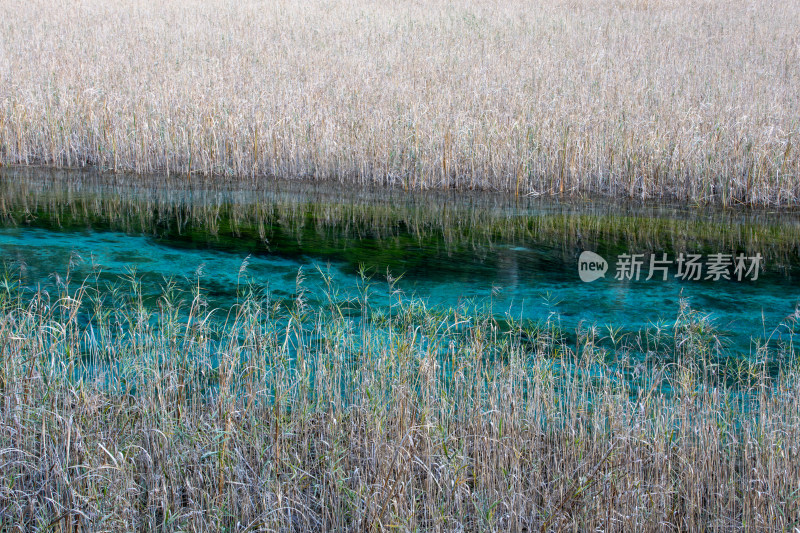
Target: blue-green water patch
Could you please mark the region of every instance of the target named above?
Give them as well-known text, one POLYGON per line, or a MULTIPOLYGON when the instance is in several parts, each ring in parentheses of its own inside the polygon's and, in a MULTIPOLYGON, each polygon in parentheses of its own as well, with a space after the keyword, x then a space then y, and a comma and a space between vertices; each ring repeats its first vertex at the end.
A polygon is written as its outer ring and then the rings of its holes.
POLYGON ((450 307, 468 303, 488 309, 496 316, 531 322, 557 321, 565 331, 582 324, 594 325, 608 338, 675 321, 682 296, 713 319, 722 342, 741 355, 750 354, 757 339, 781 340, 781 323, 795 313, 800 300, 797 217, 790 213, 736 212, 701 213, 685 209, 519 201, 496 197, 408 196, 393 191, 353 192, 282 183, 261 191, 112 186, 84 177, 76 183, 74 175, 37 180, 4 175, 0 216, 0 261, 21 274, 25 284, 32 287, 68 272, 75 283, 90 277, 112 286, 124 275, 140 278, 145 297, 156 298, 169 278, 187 288, 199 282, 210 306, 226 310, 237 301, 243 283, 251 283, 283 300, 296 298, 298 270, 303 272, 308 305, 323 305, 324 275, 339 289, 342 305, 356 297, 363 271, 372 277, 377 299, 389 305, 391 289, 421 298, 433 307, 450 307), (668 280, 614 280, 614 261, 622 253, 666 254, 673 259, 682 253, 762 254, 765 264, 756 281, 689 281, 677 279, 672 270, 668 280), (606 278, 585 284, 578 276, 578 257, 583 250, 596 251, 610 262, 606 278))

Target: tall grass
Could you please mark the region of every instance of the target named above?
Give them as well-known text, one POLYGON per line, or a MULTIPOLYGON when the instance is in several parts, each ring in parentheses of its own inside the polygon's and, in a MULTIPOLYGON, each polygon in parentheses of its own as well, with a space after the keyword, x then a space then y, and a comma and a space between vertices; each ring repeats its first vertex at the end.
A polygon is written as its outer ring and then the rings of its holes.
POLYGON ((4 528, 68 531, 177 530, 210 531, 428 530, 443 531, 543 531, 788 530, 798 525, 800 406, 794 337, 797 316, 788 317, 770 343, 762 343, 748 359, 728 359, 707 318, 682 303, 674 322, 620 338, 614 329, 583 325, 575 332, 563 332, 556 318, 541 324, 512 323, 501 328, 491 310, 433 309, 393 288, 389 301, 375 301, 367 278, 355 294, 345 295, 327 285, 327 304, 311 310, 304 302, 307 281, 300 272, 294 300, 278 302, 249 282, 242 266, 239 304, 229 310, 207 309, 201 283, 185 294, 167 282, 158 301, 147 301, 135 276, 108 287, 92 277, 74 284, 66 275, 47 291, 23 289, 18 278, 7 271, 0 288, 0 522, 4 528))
POLYGON ((398 186, 410 189, 497 189, 520 194, 600 194, 638 198, 677 198, 700 202, 795 205, 800 197, 800 152, 797 147, 800 92, 800 47, 796 23, 800 18, 798 1, 560 0, 497 3, 486 0, 417 2, 237 2, 186 0, 164 3, 150 0, 58 2, 43 0, 6 0, 0 6, 0 164, 93 165, 105 169, 190 175, 205 174, 242 182, 278 177, 398 186))

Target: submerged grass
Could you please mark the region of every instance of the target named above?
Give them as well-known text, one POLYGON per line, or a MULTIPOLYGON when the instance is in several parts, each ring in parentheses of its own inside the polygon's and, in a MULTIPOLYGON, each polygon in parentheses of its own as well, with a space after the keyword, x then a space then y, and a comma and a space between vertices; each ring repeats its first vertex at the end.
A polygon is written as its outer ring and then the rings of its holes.
POLYGON ((766 343, 747 359, 728 360, 708 320, 683 303, 673 323, 619 338, 614 329, 581 326, 567 342, 556 322, 540 325, 533 334, 509 318, 501 330, 492 315, 460 309, 432 309, 390 286, 389 301, 376 302, 367 278, 356 294, 344 296, 328 285, 326 305, 307 307, 302 272, 292 301, 275 300, 248 282, 243 264, 239 303, 229 310, 208 309, 200 283, 186 293, 167 281, 158 301, 146 301, 134 276, 109 287, 92 277, 78 284, 61 277, 49 291, 24 289, 19 279, 7 272, 0 287, 0 465, 0 523, 4 528, 96 531, 147 530, 308 531, 331 530, 542 531, 787 530, 800 525, 800 459, 800 387, 795 344, 796 315, 781 324, 781 343, 766 343))
POLYGON ((787 272, 798 263, 800 223, 794 210, 769 211, 764 209, 736 210, 708 209, 700 213, 683 205, 572 201, 556 202, 551 199, 511 198, 504 195, 430 192, 412 194, 378 188, 345 190, 320 184, 273 181, 258 190, 196 182, 189 184, 161 177, 120 175, 112 178, 94 172, 35 169, 0 169, 0 225, 40 227, 53 230, 107 229, 196 244, 201 243, 251 253, 263 253, 272 249, 330 257, 349 262, 355 267, 366 261, 381 271, 402 272, 408 270, 409 246, 424 247, 426 261, 434 255, 488 254, 506 247, 550 247, 550 258, 574 264, 579 253, 586 249, 611 254, 626 249, 642 253, 717 252, 761 253, 771 265, 785 265, 787 272))
POLYGON ((239 182, 257 182, 272 176, 420 189, 493 189, 533 195, 605 194, 617 197, 678 199, 725 204, 797 205, 800 194, 800 151, 797 146, 800 87, 800 43, 795 23, 800 17, 800 3, 794 0, 765 2, 652 0, 601 0, 498 3, 485 0, 414 2, 235 2, 187 0, 166 3, 144 0, 109 4, 99 0, 54 3, 46 0, 6 0, 0 4, 0 165, 38 164, 192 176, 202 174, 239 182))

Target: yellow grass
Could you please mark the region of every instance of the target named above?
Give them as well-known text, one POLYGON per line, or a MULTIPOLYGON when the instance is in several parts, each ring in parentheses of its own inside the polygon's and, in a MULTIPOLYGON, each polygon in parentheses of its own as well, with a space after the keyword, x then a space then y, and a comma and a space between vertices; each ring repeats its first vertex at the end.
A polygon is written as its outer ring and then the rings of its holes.
POLYGON ((676 197, 702 201, 790 204, 800 200, 800 154, 797 148, 800 111, 800 1, 614 1, 459 2, 296 2, 153 1, 78 1, 4 0, 0 5, 0 160, 3 164, 94 165, 113 170, 210 174, 246 181, 273 176, 399 185, 410 188, 492 188, 523 194, 597 193, 638 197, 676 197))

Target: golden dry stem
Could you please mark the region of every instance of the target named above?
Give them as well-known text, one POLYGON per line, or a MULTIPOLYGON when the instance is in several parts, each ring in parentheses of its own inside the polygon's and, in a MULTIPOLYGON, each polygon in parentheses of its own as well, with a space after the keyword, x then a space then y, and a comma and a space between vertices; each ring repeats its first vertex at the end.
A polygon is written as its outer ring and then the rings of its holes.
POLYGON ((800 2, 590 0, 499 3, 482 0, 446 2, 320 2, 130 1, 126 2, 11 0, 0 3, 0 154, 2 164, 93 165, 108 169, 180 174, 202 173, 243 181, 273 176, 402 186, 408 188, 489 188, 524 194, 604 194, 629 197, 667 197, 724 203, 794 204, 800 197, 800 154, 797 143, 800 91, 800 2))

